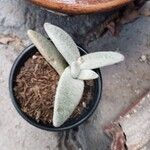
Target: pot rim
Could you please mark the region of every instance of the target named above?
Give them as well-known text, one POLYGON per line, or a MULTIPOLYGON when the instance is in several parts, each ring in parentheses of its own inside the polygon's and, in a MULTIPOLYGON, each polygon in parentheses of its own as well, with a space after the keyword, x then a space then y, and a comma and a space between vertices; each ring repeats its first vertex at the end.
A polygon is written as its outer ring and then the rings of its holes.
POLYGON ((55 11, 68 14, 73 14, 77 15, 82 14, 88 14, 92 13, 101 12, 109 11, 113 9, 118 8, 127 4, 131 2, 133 0, 113 0, 105 2, 96 3, 90 4, 82 3, 84 4, 76 3, 69 3, 61 1, 56 1, 58 0, 52 1, 54 0, 48 1, 48 0, 44 2, 40 0, 29 0, 33 3, 39 6, 43 6, 41 7, 45 8, 55 11))
MULTIPOLYGON (((102 92, 102 78, 101 74, 100 69, 96 69, 97 73, 99 74, 99 78, 97 80, 98 89, 97 96, 96 95, 97 99, 95 101, 94 105, 90 111, 88 111, 84 117, 77 121, 73 124, 66 126, 55 127, 50 125, 49 127, 45 125, 46 126, 39 124, 41 123, 36 122, 35 120, 28 116, 21 110, 16 98, 14 94, 13 87, 14 87, 13 85, 14 79, 13 81, 15 74, 16 70, 16 67, 18 67, 18 65, 23 58, 26 53, 30 50, 36 47, 32 44, 31 44, 22 51, 19 55, 14 62, 10 72, 9 79, 9 91, 11 99, 12 102, 17 111, 22 117, 23 118, 29 123, 34 126, 41 129, 49 131, 61 131, 66 130, 77 127, 90 117, 94 112, 98 105, 100 101, 102 92)), ((87 52, 80 47, 78 45, 79 50, 85 53, 86 54, 87 52)), ((18 69, 20 68, 17 68, 18 69)))

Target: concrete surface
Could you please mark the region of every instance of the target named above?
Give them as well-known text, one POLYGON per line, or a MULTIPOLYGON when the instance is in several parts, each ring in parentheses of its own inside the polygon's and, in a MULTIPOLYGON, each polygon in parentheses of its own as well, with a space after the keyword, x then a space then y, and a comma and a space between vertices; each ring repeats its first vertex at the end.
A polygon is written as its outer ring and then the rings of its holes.
MULTIPOLYGON (((40 130, 30 125, 21 118, 16 111, 13 106, 10 99, 8 89, 8 80, 10 69, 14 60, 22 49, 30 43, 26 35, 26 32, 28 28, 36 29, 37 31, 44 32, 42 27, 44 22, 50 22, 61 27, 67 31, 75 38, 78 44, 79 37, 85 33, 89 28, 93 27, 103 20, 108 14, 101 14, 82 16, 59 16, 40 9, 37 7, 25 2, 24 0, 0 0, 0 37, 6 35, 15 37, 14 41, 7 44, 0 44, 0 119, 0 150, 34 150, 32 149, 41 150, 55 150, 59 149, 62 150, 69 149, 70 144, 73 150, 79 149, 88 150, 109 150, 110 141, 103 133, 103 126, 107 124, 110 120, 114 119, 121 110, 126 107, 135 100, 145 91, 150 88, 150 64, 147 62, 142 62, 138 59, 143 55, 150 55, 150 17, 141 17, 134 22, 124 26, 119 36, 117 37, 112 37, 109 33, 88 45, 86 49, 90 52, 102 50, 110 50, 119 51, 125 55, 126 60, 122 63, 104 68, 102 68, 103 84, 103 92, 101 102, 93 116, 85 123, 79 127, 78 131, 70 131, 62 133, 52 133, 40 130)), ((142 149, 146 150, 150 150, 149 144, 142 149)))

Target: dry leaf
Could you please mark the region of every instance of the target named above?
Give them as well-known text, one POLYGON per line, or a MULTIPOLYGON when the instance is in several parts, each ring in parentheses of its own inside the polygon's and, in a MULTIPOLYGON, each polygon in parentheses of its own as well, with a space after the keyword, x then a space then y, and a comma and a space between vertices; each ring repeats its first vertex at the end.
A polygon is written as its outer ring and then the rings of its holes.
POLYGON ((11 35, 0 35, 0 44, 9 44, 9 43, 14 41, 15 40, 14 37, 10 36, 11 35))
POLYGON ((21 40, 18 36, 14 35, 6 34, 8 35, 0 34, 0 44, 8 45, 12 45, 10 46, 14 47, 15 50, 19 50, 23 48, 24 48, 24 44, 22 40, 22 38, 21 40))

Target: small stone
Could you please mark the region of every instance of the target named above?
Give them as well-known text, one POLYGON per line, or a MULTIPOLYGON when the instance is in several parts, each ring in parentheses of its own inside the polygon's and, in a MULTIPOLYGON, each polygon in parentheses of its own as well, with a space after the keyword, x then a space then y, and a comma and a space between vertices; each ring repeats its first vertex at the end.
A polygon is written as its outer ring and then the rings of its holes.
POLYGON ((135 109, 133 109, 133 113, 136 113, 138 111, 135 109))
POLYGON ((140 90, 138 89, 134 91, 136 92, 134 93, 139 94, 140 92, 140 90))
POLYGON ((143 55, 139 58, 140 62, 145 62, 146 60, 146 55, 143 55))
POLYGON ((38 56, 34 55, 33 54, 32 59, 36 59, 37 57, 38 56))
POLYGON ((128 118, 130 118, 130 115, 128 114, 125 116, 128 118))
POLYGON ((82 104, 84 108, 86 107, 86 103, 84 101, 82 104))
POLYGON ((37 111, 36 116, 36 118, 35 118, 37 122, 39 122, 40 114, 41 116, 41 111, 37 111))

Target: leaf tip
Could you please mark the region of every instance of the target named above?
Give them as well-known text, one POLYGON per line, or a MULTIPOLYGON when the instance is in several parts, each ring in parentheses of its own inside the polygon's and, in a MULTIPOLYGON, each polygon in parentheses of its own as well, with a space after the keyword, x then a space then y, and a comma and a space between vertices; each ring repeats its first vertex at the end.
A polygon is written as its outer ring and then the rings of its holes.
POLYGON ((93 79, 95 79, 99 78, 99 76, 96 72, 93 77, 93 79))
POLYGON ((88 70, 84 69, 85 70, 81 70, 80 75, 79 73, 78 79, 83 80, 90 80, 94 79, 99 78, 99 76, 96 72, 92 70, 88 70))
POLYGON ((49 24, 50 26, 50 23, 46 23, 48 22, 44 23, 44 28, 46 28, 49 24))
POLYGON ((31 39, 37 34, 37 32, 33 30, 29 29, 27 32, 28 37, 31 39))
POLYGON ((125 58, 123 54, 119 53, 120 52, 109 51, 108 54, 109 52, 111 56, 112 54, 112 56, 114 63, 118 63, 122 61, 124 61, 125 58))
POLYGON ((53 117, 53 126, 55 127, 59 127, 63 124, 59 122, 56 117, 53 117))
POLYGON ((120 57, 120 61, 124 61, 125 58, 123 54, 119 53, 118 53, 120 57))
POLYGON ((51 28, 55 26, 49 23, 44 23, 44 27, 45 31, 50 30, 50 28, 51 28))
POLYGON ((27 35, 30 36, 34 31, 30 29, 27 31, 27 35))

